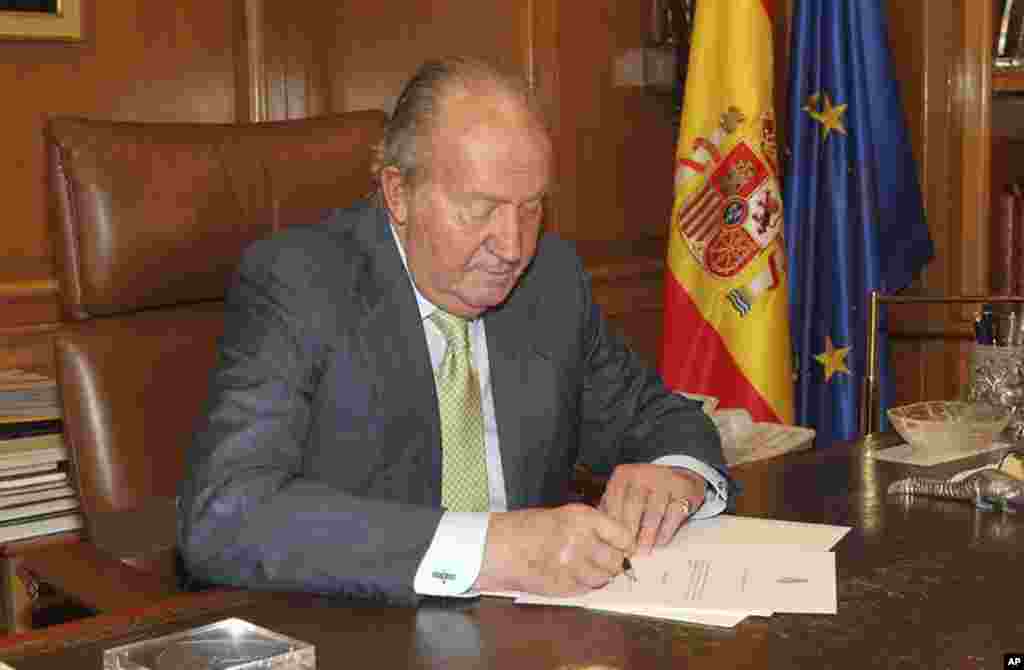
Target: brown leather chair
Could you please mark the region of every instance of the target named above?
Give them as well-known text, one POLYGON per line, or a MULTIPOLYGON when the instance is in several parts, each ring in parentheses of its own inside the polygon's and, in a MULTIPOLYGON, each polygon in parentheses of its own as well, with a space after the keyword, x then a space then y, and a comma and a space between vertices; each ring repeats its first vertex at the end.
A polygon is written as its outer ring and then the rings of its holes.
POLYGON ((382 137, 384 113, 367 111, 314 119, 260 124, 144 124, 61 118, 50 120, 47 130, 59 277, 66 325, 57 339, 55 359, 75 482, 81 499, 86 542, 27 554, 21 566, 100 612, 139 604, 175 592, 175 497, 183 466, 183 457, 202 409, 222 318, 222 297, 244 246, 284 225, 318 223, 327 208, 346 205, 372 190, 371 165, 374 144, 382 137))

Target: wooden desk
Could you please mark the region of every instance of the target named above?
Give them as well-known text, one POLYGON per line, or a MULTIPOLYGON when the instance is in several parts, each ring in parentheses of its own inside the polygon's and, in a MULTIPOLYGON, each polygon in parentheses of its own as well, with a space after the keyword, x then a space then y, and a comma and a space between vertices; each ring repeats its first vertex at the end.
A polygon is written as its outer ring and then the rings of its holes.
MULTIPOLYGON (((0 640, 0 658, 19 670, 100 668, 103 649, 235 615, 317 645, 318 668, 413 667, 561 668, 601 664, 621 669, 664 668, 998 668, 1004 653, 1024 650, 1024 618, 1021 600, 1024 559, 1024 516, 977 511, 969 503, 886 497, 887 483, 917 469, 873 460, 872 445, 856 444, 794 454, 737 467, 734 473, 746 488, 736 512, 745 515, 850 525, 854 528, 837 546, 839 609, 838 615, 778 615, 768 618, 749 618, 734 629, 723 630, 566 608, 517 606, 508 601, 487 598, 468 602, 433 601, 413 610, 306 595, 226 592, 180 596, 131 612, 100 617, 0 640)), ((977 458, 930 470, 944 475, 982 462, 977 458)))

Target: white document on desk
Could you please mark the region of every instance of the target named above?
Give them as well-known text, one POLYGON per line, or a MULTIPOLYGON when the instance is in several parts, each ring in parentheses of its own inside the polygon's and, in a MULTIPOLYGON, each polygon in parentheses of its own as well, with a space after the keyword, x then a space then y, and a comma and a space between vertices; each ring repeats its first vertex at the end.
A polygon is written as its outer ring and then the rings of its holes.
POLYGON ((749 616, 771 616, 772 611, 729 610, 651 605, 640 606, 628 603, 605 602, 591 599, 586 596, 559 598, 523 593, 515 599, 516 604, 552 605, 559 606, 580 607, 588 609, 649 617, 719 627, 733 627, 749 616))
POLYGON ((646 607, 641 610, 631 606, 619 606, 611 604, 596 604, 588 607, 588 609, 649 617, 708 626, 731 628, 743 621, 747 617, 758 613, 735 611, 720 611, 666 607, 646 607))
POLYGON ((692 547, 681 553, 661 552, 632 560, 636 581, 624 576, 618 577, 606 586, 585 596, 588 603, 605 603, 635 606, 653 606, 734 611, 767 612, 836 613, 835 555, 830 552, 808 552, 767 549, 763 547, 736 545, 732 547, 692 547))
MULTIPOLYGON (((571 599, 572 604, 591 608, 624 607, 635 613, 644 614, 646 608, 670 608, 765 615, 775 612, 835 614, 837 609, 835 555, 831 552, 813 551, 792 551, 780 549, 736 545, 732 547, 692 547, 683 552, 660 551, 648 556, 637 556, 632 560, 636 581, 621 574, 602 588, 571 599)), ((516 602, 558 604, 561 599, 525 596, 516 602)))
POLYGON ((849 531, 851 527, 721 514, 712 518, 695 520, 686 523, 677 533, 669 547, 685 544, 738 545, 770 545, 810 551, 827 551, 836 545, 849 531))
POLYGON ((710 519, 691 521, 679 531, 670 545, 656 549, 650 556, 636 555, 631 559, 639 581, 634 584, 625 576, 618 577, 602 589, 576 597, 556 598, 523 594, 516 599, 516 603, 579 606, 719 626, 733 626, 749 615, 769 616, 775 611, 836 613, 835 556, 828 551, 849 531, 849 527, 725 515, 720 515, 710 519), (700 591, 701 600, 687 600, 674 592, 687 574, 683 565, 686 560, 714 561, 717 586, 709 593, 706 582, 700 591), (749 579, 756 575, 758 589, 750 582, 746 596, 727 595, 729 576, 741 579, 745 568, 749 579), (670 590, 658 584, 658 579, 677 582, 670 590), (758 561, 751 566, 743 562, 750 560, 758 561), (799 565, 804 574, 793 571, 799 565), (793 569, 781 571, 770 566, 793 569))
POLYGON ((583 596, 559 598, 535 595, 521 592, 485 591, 480 595, 515 599, 516 604, 531 604, 584 607, 589 609, 657 618, 718 627, 733 627, 750 615, 770 616, 772 611, 752 611, 718 610, 655 606, 651 605, 639 608, 633 605, 623 605, 615 603, 594 602, 584 601, 583 596))

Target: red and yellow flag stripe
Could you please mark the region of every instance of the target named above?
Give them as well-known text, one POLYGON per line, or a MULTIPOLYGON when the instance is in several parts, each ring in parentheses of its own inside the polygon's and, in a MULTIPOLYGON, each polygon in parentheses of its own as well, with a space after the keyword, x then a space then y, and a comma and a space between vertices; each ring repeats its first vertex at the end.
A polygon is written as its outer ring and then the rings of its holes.
POLYGON ((697 3, 677 155, 676 190, 669 241, 664 334, 661 371, 667 383, 674 389, 719 397, 721 407, 744 407, 758 421, 793 422, 792 371, 781 198, 778 180, 773 103, 772 3, 768 0, 732 0, 697 3))

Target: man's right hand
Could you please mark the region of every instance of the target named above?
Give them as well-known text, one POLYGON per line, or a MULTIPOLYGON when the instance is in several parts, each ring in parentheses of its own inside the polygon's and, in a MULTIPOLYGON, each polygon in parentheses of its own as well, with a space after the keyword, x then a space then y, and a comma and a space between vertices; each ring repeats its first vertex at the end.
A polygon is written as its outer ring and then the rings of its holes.
POLYGON ((579 504, 571 504, 552 509, 531 509, 490 514, 483 564, 475 588, 486 591, 523 591, 542 595, 563 596, 579 594, 603 586, 622 571, 623 558, 635 552, 635 538, 624 524, 594 508, 579 504))

